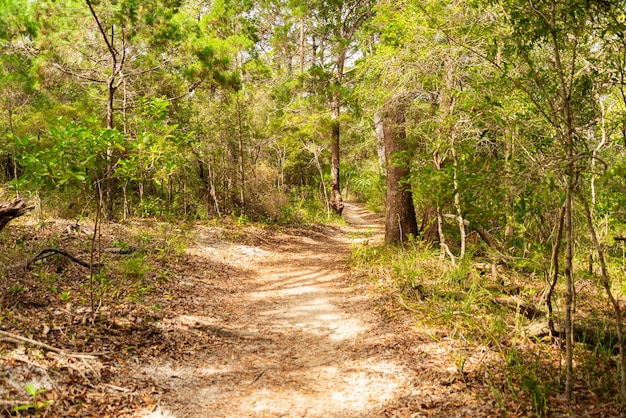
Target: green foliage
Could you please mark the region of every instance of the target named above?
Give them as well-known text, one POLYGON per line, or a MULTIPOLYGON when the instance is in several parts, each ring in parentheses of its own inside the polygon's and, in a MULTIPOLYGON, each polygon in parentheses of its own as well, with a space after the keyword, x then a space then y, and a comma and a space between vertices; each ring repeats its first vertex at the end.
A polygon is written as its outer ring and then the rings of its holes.
POLYGON ((102 166, 106 160, 106 149, 111 148, 123 149, 122 136, 118 131, 102 129, 96 130, 90 130, 84 126, 71 122, 64 123, 60 118, 51 126, 49 131, 46 135, 35 138, 30 137, 16 138, 16 147, 20 156, 19 163, 25 173, 13 186, 21 188, 27 188, 38 190, 45 189, 50 190, 72 188, 82 190, 88 185, 94 184, 98 179, 102 166))
POLYGON ((24 386, 25 391, 32 397, 32 403, 17 406, 11 409, 12 412, 26 411, 27 410, 34 409, 37 416, 39 410, 48 406, 54 402, 50 400, 42 402, 37 400, 38 396, 48 391, 44 388, 37 389, 37 387, 31 384, 24 386))
POLYGON ((24 286, 20 284, 21 285, 12 285, 11 284, 10 289, 13 294, 17 294, 22 292, 24 290, 24 286))
POLYGON ((127 259, 121 266, 123 274, 132 277, 136 279, 143 279, 146 273, 150 271, 150 267, 148 263, 146 263, 146 258, 141 255, 127 259))

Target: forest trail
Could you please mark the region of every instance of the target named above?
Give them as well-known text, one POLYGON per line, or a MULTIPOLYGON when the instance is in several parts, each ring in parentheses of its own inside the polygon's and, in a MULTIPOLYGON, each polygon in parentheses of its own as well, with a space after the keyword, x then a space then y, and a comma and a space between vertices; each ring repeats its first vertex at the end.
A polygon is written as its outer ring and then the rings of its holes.
MULTIPOLYGON (((384 344, 386 336, 376 331, 371 306, 342 282, 352 243, 381 239, 382 228, 379 218, 355 203, 347 203, 344 213, 348 225, 339 229, 325 228, 318 232, 297 233, 283 232, 256 246, 220 245, 200 232, 197 246, 189 251, 221 258, 223 262, 246 267, 233 276, 227 292, 214 301, 224 308, 216 314, 197 312, 171 319, 170 327, 186 327, 191 332, 210 332, 222 344, 195 351, 192 357, 184 361, 178 359, 138 365, 138 373, 150 375, 157 386, 166 389, 164 400, 147 417, 234 417, 257 416, 326 417, 376 416, 410 379, 404 366, 397 363, 384 344)), ((210 298, 215 295, 201 293, 199 288, 196 299, 210 298)))

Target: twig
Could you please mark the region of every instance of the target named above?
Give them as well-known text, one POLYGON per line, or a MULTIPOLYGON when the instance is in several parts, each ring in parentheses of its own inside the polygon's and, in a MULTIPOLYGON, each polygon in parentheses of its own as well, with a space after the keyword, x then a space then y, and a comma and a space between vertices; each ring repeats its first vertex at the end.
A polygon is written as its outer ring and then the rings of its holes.
POLYGON ((402 297, 399 293, 395 294, 397 295, 399 303, 403 308, 410 312, 417 314, 421 313, 417 310, 408 306, 404 301, 402 297))
POLYGON ((262 371, 258 373, 255 377, 248 385, 252 385, 258 381, 266 372, 266 371, 270 369, 272 367, 269 367, 262 370, 262 371))
POLYGON ((19 400, 15 399, 17 400, 0 400, 0 405, 17 405, 22 404, 28 402, 28 400, 22 400, 24 401, 19 400))
POLYGON ((130 389, 129 389, 117 386, 111 384, 103 383, 102 386, 104 386, 113 390, 115 390, 123 393, 127 393, 134 392, 130 389))
POLYGON ((0 336, 4 336, 7 340, 11 340, 14 342, 27 343, 62 355, 68 357, 74 358, 93 359, 97 358, 94 354, 72 353, 68 353, 61 349, 39 341, 14 334, 4 331, 0 330, 0 336))

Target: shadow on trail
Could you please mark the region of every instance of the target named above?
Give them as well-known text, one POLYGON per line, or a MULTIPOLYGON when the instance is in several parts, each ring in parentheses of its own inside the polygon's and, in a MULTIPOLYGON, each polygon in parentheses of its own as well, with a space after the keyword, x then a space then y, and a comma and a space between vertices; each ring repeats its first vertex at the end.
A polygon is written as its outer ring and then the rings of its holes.
MULTIPOLYGON (((179 331, 198 336, 199 344, 180 348, 167 360, 141 359, 140 372, 151 376, 157 385, 166 389, 162 404, 151 416, 172 417, 272 417, 279 416, 302 417, 352 417, 395 416, 403 408, 422 408, 412 400, 432 382, 440 381, 451 387, 454 383, 444 365, 428 371, 428 377, 419 378, 416 372, 422 363, 432 365, 429 354, 413 344, 421 339, 408 338, 393 324, 385 324, 376 313, 371 296, 357 292, 345 285, 351 233, 357 239, 367 233, 373 240, 380 231, 380 218, 351 203, 347 203, 345 214, 349 226, 338 232, 322 233, 315 231, 310 234, 290 231, 274 236, 250 262, 244 274, 230 277, 223 284, 227 289, 212 301, 214 306, 189 310, 186 315, 194 315, 201 321, 219 320, 219 325, 234 331, 228 338, 202 328, 179 331)), ((435 401, 425 400, 423 411, 433 412, 429 405, 439 406, 435 401)), ((450 401, 462 400, 458 392, 448 391, 450 401)))

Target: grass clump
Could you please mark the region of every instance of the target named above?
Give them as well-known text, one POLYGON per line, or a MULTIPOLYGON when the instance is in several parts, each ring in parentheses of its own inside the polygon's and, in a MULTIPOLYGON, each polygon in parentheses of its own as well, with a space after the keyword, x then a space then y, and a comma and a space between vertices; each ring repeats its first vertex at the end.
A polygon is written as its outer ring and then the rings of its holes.
MULTIPOLYGON (((470 248, 468 257, 454 265, 439 256, 439 252, 418 241, 412 241, 400 247, 365 245, 353 247, 351 262, 358 274, 386 298, 379 308, 387 319, 397 320, 401 311, 405 312, 404 318, 412 322, 416 332, 427 336, 447 354, 446 367, 461 376, 465 389, 499 407, 505 413, 541 416, 551 415, 560 410, 564 379, 562 342, 543 333, 534 333, 535 326, 548 323, 545 314, 545 268, 534 259, 511 259, 499 264, 488 258, 475 255, 487 253, 481 248, 470 248), (536 317, 524 310, 521 305, 533 307, 538 312, 536 317)), ((579 282, 577 322, 588 335, 577 339, 576 376, 579 396, 611 408, 618 403, 619 374, 615 365, 616 345, 609 342, 614 327, 609 320, 599 324, 592 318, 611 318, 610 308, 606 303, 599 280, 583 279, 579 282)), ((562 314, 563 292, 558 288, 553 304, 557 317, 562 314)))

